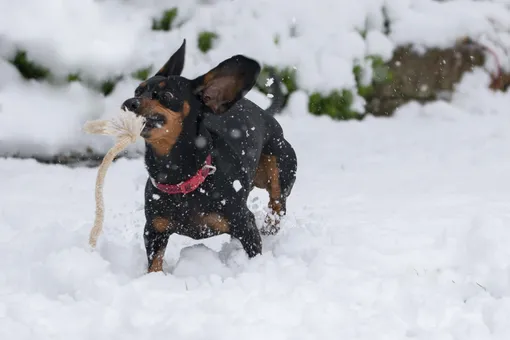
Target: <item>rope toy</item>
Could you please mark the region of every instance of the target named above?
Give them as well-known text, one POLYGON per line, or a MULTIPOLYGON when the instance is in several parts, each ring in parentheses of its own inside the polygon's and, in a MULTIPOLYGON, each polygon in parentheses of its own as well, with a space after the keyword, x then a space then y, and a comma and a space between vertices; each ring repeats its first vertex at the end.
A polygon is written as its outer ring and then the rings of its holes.
POLYGON ((110 120, 99 120, 89 121, 84 124, 84 131, 90 134, 96 134, 112 136, 116 136, 116 143, 107 153, 104 157, 99 167, 96 179, 95 192, 95 197, 96 207, 94 225, 90 232, 89 241, 89 245, 95 249, 99 235, 102 231, 104 218, 103 183, 108 168, 116 156, 130 144, 136 142, 145 124, 145 118, 136 115, 129 111, 121 111, 118 117, 115 117, 110 120))

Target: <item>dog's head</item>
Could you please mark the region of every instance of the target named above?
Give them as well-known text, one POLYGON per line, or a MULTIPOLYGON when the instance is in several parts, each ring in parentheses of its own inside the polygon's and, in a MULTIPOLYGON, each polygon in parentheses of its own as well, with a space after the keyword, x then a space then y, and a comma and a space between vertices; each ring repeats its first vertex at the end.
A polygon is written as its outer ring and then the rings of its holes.
POLYGON ((141 135, 149 144, 157 147, 161 154, 168 154, 186 126, 194 126, 186 123, 197 119, 205 113, 222 114, 243 97, 253 87, 260 72, 260 66, 256 61, 241 55, 234 56, 224 61, 208 72, 201 76, 191 80, 180 76, 184 66, 186 41, 184 40, 180 48, 174 53, 163 67, 153 76, 139 85, 134 92, 134 97, 126 100, 122 105, 123 109, 131 111, 146 118, 146 123, 141 135))

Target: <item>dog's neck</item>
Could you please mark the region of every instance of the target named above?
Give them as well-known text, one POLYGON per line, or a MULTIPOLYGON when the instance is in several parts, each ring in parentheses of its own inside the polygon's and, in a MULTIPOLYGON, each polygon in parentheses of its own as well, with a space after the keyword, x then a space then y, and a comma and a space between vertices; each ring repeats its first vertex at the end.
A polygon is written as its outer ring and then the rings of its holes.
POLYGON ((203 134, 197 134, 198 129, 196 125, 184 129, 169 154, 162 156, 158 155, 150 144, 146 142, 145 160, 145 164, 150 176, 159 183, 164 184, 178 184, 194 176, 204 166, 206 158, 211 149, 211 144, 210 137, 207 133, 203 134))

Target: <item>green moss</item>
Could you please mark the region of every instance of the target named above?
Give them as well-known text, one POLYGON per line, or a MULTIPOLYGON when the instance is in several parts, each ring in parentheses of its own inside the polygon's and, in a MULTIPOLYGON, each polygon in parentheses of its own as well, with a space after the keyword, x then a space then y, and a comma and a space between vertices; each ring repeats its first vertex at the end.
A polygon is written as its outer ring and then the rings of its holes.
POLYGON ((139 80, 144 81, 149 78, 149 75, 152 70, 152 66, 148 66, 148 67, 137 70, 131 74, 132 77, 139 80))
MULTIPOLYGON (((380 56, 375 56, 371 55, 366 57, 366 60, 371 60, 372 76, 372 81, 374 84, 391 82, 393 78, 393 74, 391 72, 390 68, 384 61, 380 56)), ((357 85, 361 84, 362 80, 362 77, 364 70, 362 66, 357 63, 353 68, 353 72, 357 85)))
POLYGON ((361 86, 363 85, 358 85, 357 88, 358 94, 362 97, 366 99, 371 97, 374 93, 374 87, 373 85, 361 86))
POLYGON ((297 77, 296 73, 296 69, 290 67, 286 67, 277 73, 282 81, 282 82, 286 87, 289 93, 295 92, 298 88, 296 78, 297 77))
POLYGON ((80 82, 81 80, 80 75, 77 73, 70 73, 72 74, 68 74, 67 78, 67 82, 73 82, 77 81, 80 82))
POLYGON ((359 95, 365 98, 366 98, 370 97, 373 93, 374 91, 374 87, 372 83, 367 84, 363 84, 362 77, 363 79, 363 74, 364 70, 362 66, 358 64, 355 64, 352 71, 357 85, 357 91, 359 95))
POLYGON ((373 77, 373 82, 376 83, 387 83, 392 81, 393 77, 393 75, 388 65, 386 65, 383 59, 379 56, 368 56, 367 59, 371 59, 372 61, 373 77))
POLYGON ((359 84, 360 84, 363 70, 360 64, 355 64, 352 71, 355 78, 356 83, 359 84))
POLYGON ((198 48, 204 53, 205 53, 211 49, 215 40, 219 37, 216 33, 208 31, 204 31, 199 33, 198 38, 198 48))
POLYGON ((355 64, 352 71, 357 85, 357 91, 359 95, 366 99, 370 99, 374 94, 376 85, 391 82, 393 78, 393 76, 389 67, 380 56, 367 56, 366 59, 371 61, 372 77, 371 82, 367 84, 363 83, 363 72, 366 70, 359 64, 355 64))
POLYGON ((10 61, 18 70, 23 77, 27 79, 35 79, 39 80, 41 79, 45 79, 49 77, 50 73, 49 69, 35 63, 27 58, 27 54, 26 51, 18 50, 15 56, 10 61))
POLYGON ((158 31, 160 30, 164 31, 168 31, 171 29, 176 18, 178 13, 178 9, 175 7, 165 11, 162 16, 158 19, 153 19, 152 26, 152 30, 158 31))
POLYGON ((362 117, 359 113, 352 110, 352 106, 354 99, 354 97, 351 91, 345 89, 340 92, 335 90, 325 96, 317 92, 312 93, 309 97, 308 110, 315 115, 327 115, 335 119, 342 120, 357 119, 361 119, 362 117))
POLYGON ((106 96, 110 95, 114 90, 117 83, 123 79, 123 76, 117 76, 108 79, 104 81, 98 85, 93 86, 105 96, 106 96))
POLYGON ((100 91, 106 96, 107 96, 112 93, 115 87, 116 83, 112 80, 107 80, 100 85, 100 91))

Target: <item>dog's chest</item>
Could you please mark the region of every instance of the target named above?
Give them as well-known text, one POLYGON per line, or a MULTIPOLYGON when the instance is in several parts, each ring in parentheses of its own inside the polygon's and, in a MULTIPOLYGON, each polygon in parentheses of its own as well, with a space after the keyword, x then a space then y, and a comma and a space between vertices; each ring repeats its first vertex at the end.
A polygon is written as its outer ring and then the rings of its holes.
POLYGON ((229 232, 230 228, 229 218, 231 214, 228 213, 227 204, 227 199, 221 199, 219 196, 214 199, 203 190, 203 192, 195 192, 191 195, 177 195, 159 205, 158 210, 162 212, 169 221, 169 224, 173 226, 173 232, 196 239, 201 239, 229 232))

